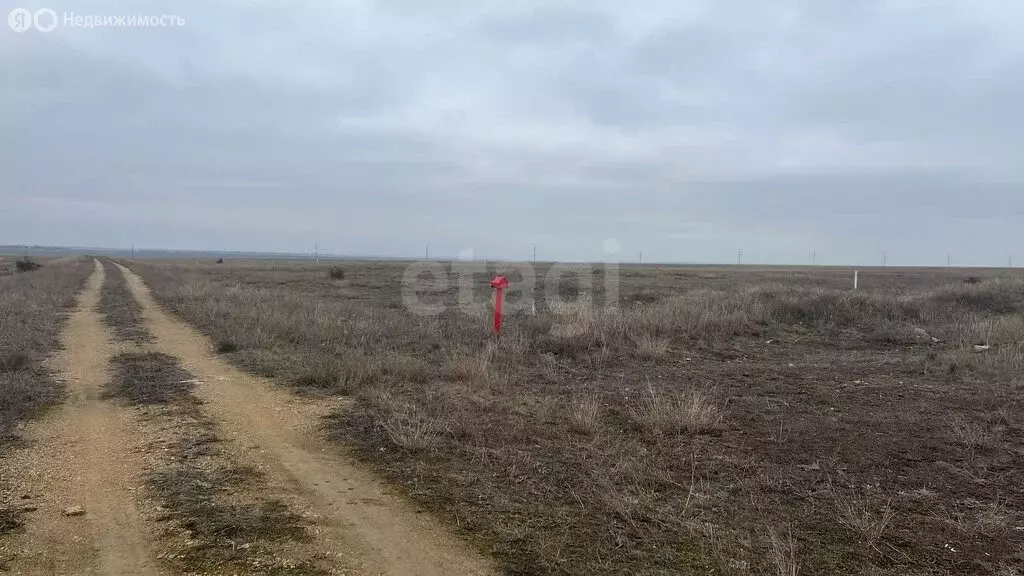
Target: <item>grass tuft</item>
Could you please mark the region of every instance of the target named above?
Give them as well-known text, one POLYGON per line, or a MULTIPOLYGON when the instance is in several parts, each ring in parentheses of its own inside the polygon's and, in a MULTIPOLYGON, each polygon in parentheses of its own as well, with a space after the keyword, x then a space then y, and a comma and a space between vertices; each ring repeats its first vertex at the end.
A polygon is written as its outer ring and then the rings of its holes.
POLYGON ((966 507, 957 506, 948 522, 952 525, 962 534, 972 537, 981 536, 992 537, 1001 533, 1006 533, 1014 529, 1014 513, 1004 504, 999 502, 983 504, 971 501, 966 507))
POLYGON ((402 448, 413 451, 428 450, 437 446, 446 431, 446 427, 442 421, 431 417, 415 406, 404 405, 392 411, 388 417, 381 420, 380 425, 394 444, 402 448))
POLYGON ((800 567, 797 557, 797 549, 795 540, 790 528, 783 534, 769 527, 768 530, 770 549, 769 547, 769 555, 777 576, 798 576, 800 567))
POLYGON ((23 530, 24 526, 22 519, 23 511, 8 507, 0 507, 0 536, 10 533, 23 530))
POLYGON ((713 391, 705 390, 686 390, 672 394, 659 393, 649 382, 647 390, 640 401, 631 408, 630 414, 634 422, 647 431, 658 434, 696 433, 714 430, 720 425, 724 417, 724 412, 713 391))
POLYGON ((149 474, 149 485, 153 495, 160 501, 162 510, 159 520, 171 523, 167 533, 175 549, 173 553, 165 555, 166 561, 185 573, 220 573, 320 575, 327 573, 309 562, 295 562, 282 558, 276 544, 285 541, 305 541, 309 537, 305 521, 278 498, 264 498, 260 493, 263 487, 261 473, 252 468, 237 465, 216 447, 219 440, 213 423, 198 409, 200 402, 194 395, 195 377, 181 367, 175 357, 155 352, 121 353, 111 359, 112 375, 104 391, 105 398, 119 398, 138 405, 159 405, 164 409, 158 412, 174 435, 166 463, 149 474))
POLYGON ((601 406, 596 398, 588 397, 574 400, 570 404, 568 410, 568 416, 571 430, 583 434, 591 435, 597 433, 601 428, 601 406))
POLYGON ((109 261, 104 263, 105 273, 104 285, 101 291, 98 307, 105 323, 113 330, 119 339, 141 343, 153 339, 143 323, 142 308, 132 294, 123 273, 109 261))
POLYGON ((103 397, 123 399, 132 404, 148 405, 190 401, 191 397, 190 393, 194 386, 194 378, 180 366, 176 358, 163 353, 153 352, 125 352, 111 358, 112 374, 104 388, 103 397))
POLYGON ((670 343, 668 338, 659 337, 648 334, 642 334, 631 337, 636 347, 636 352, 639 357, 650 360, 654 360, 664 356, 669 352, 670 343))
POLYGON ((891 499, 880 507, 874 506, 871 500, 863 499, 853 496, 843 496, 833 488, 832 493, 834 501, 839 513, 839 519, 841 523, 857 535, 866 546, 874 547, 884 534, 895 517, 895 510, 891 507, 891 499))
POLYGON ((950 431, 954 438, 972 452, 979 450, 991 450, 998 444, 1003 431, 1002 426, 991 426, 987 423, 971 420, 963 416, 958 416, 950 419, 949 426, 950 431))

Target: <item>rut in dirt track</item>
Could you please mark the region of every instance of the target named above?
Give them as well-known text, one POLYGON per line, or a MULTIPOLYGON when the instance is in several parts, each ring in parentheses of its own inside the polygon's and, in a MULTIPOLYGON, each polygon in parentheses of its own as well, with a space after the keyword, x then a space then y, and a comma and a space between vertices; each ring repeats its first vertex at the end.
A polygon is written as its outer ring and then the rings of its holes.
POLYGON ((330 402, 305 400, 275 386, 268 380, 243 373, 215 356, 210 340, 157 306, 141 278, 120 265, 132 292, 141 305, 148 330, 156 337, 156 349, 179 358, 183 366, 199 378, 196 394, 204 401, 204 409, 218 424, 220 430, 233 441, 238 458, 264 472, 274 494, 319 515, 318 545, 368 574, 431 576, 493 574, 493 566, 428 515, 418 514, 407 502, 390 493, 377 478, 325 441, 319 429, 321 417, 331 410, 330 402))
POLYGON ((142 438, 132 414, 99 398, 112 350, 112 338, 95 309, 104 280, 104 270, 97 260, 95 271, 89 279, 64 330, 61 349, 52 362, 68 385, 68 400, 25 428, 30 447, 11 455, 10 463, 17 472, 22 491, 38 496, 32 503, 38 508, 27 517, 25 533, 13 537, 7 545, 11 548, 10 572, 17 574, 106 574, 161 575, 154 553, 152 527, 147 525, 134 498, 143 482, 144 465, 140 460, 142 438), (61 512, 74 505, 84 508, 84 516, 66 517, 61 512))

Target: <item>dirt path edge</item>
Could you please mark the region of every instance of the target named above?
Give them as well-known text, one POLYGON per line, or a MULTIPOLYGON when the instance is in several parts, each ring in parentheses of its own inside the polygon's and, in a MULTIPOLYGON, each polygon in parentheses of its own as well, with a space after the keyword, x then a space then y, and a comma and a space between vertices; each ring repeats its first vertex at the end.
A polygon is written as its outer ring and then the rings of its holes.
POLYGON ((293 502, 302 501, 318 517, 321 531, 318 539, 334 554, 356 564, 366 573, 405 576, 483 575, 497 573, 493 565, 431 516, 419 513, 405 500, 391 492, 381 480, 325 440, 319 426, 322 418, 332 410, 331 402, 306 400, 279 388, 269 380, 241 372, 215 355, 210 340, 158 306, 142 279, 120 264, 131 290, 143 308, 143 315, 160 351, 179 357, 183 365, 201 381, 196 392, 205 404, 204 409, 245 452, 239 456, 264 472, 280 495, 293 502))

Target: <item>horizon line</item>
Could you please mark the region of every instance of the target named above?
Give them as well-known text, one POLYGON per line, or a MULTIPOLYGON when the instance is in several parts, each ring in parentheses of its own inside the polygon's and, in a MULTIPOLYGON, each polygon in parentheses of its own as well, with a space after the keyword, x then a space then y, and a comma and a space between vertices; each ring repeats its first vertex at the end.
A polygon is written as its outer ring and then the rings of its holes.
MULTIPOLYGON (((87 256, 92 252, 110 253, 119 255, 130 254, 166 254, 169 259, 173 255, 207 255, 213 257, 263 257, 275 259, 318 260, 388 261, 479 262, 594 264, 611 263, 603 260, 540 260, 499 258, 463 260, 458 258, 426 258, 422 257, 320 253, 265 251, 162 248, 118 248, 94 246, 73 246, 0 244, 0 256, 22 254, 26 251, 56 251, 87 256)), ((959 265, 939 264, 865 264, 770 263, 752 262, 747 263, 700 261, 654 261, 644 262, 619 260, 615 263, 621 266, 679 266, 683 267, 706 266, 743 268, 768 267, 825 268, 950 268, 1001 269, 1010 270, 1018 268, 1011 265, 998 266, 974 264, 959 265)))

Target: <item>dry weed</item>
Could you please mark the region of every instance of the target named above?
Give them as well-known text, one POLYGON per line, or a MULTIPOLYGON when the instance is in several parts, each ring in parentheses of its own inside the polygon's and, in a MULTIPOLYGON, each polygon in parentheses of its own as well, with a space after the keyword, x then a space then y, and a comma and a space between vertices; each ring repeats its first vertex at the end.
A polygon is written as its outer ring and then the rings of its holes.
POLYGON ((971 420, 963 416, 952 417, 949 423, 949 429, 954 438, 972 452, 979 450, 986 450, 994 448, 998 443, 1003 431, 1002 426, 991 426, 986 423, 971 420))
POLYGON ((1014 517, 1012 511, 1004 504, 997 502, 983 504, 975 502, 969 502, 966 508, 962 510, 958 505, 949 519, 945 519, 948 523, 956 527, 958 531, 965 535, 972 536, 984 535, 989 536, 1012 529, 1014 517))
POLYGON ((408 450, 416 451, 432 449, 438 445, 447 428, 444 422, 432 417, 417 406, 400 402, 387 393, 383 393, 376 398, 377 405, 390 406, 386 416, 382 417, 379 424, 393 444, 408 450))
POLYGON ((718 402, 716 393, 709 390, 686 390, 670 395, 660 393, 649 383, 642 400, 632 407, 630 414, 633 420, 644 429, 657 434, 684 433, 694 433, 712 430, 719 426, 724 417, 724 411, 718 402))
POLYGON ((600 429, 601 421, 601 406, 597 399, 593 397, 587 397, 575 400, 570 403, 568 410, 569 421, 571 429, 577 432, 585 434, 594 434, 600 429))
POLYGON ((40 269, 0 277, 0 451, 11 438, 10 433, 19 422, 60 399, 63 387, 53 376, 44 363, 45 358, 57 348, 62 323, 75 301, 75 296, 94 267, 92 260, 76 259, 49 263, 40 269))
POLYGON ((832 487, 832 495, 839 514, 839 519, 842 524, 860 537, 864 544, 874 547, 884 534, 895 516, 895 511, 891 505, 891 500, 886 501, 885 505, 880 508, 873 506, 870 499, 862 499, 852 495, 844 496, 832 487))
POLYGON ((668 353, 670 345, 669 339, 648 334, 631 335, 631 338, 635 346, 637 355, 642 358, 653 360, 663 357, 668 353))
POLYGON ((787 528, 784 534, 777 531, 773 527, 768 527, 769 544, 770 544, 769 552, 771 560, 776 572, 777 576, 798 576, 799 572, 799 563, 797 559, 797 555, 796 542, 793 536, 791 528, 787 528))
MULTIPOLYGON (((838 442, 854 454, 843 473, 852 486, 876 482, 886 461, 870 450, 903 450, 919 458, 902 464, 915 479, 926 473, 932 456, 955 462, 958 453, 902 420, 905 411, 926 407, 925 417, 943 420, 955 411, 986 420, 961 400, 981 382, 1010 382, 1024 370, 1018 336, 1022 284, 985 281, 975 286, 935 290, 952 273, 890 270, 869 273, 861 290, 853 294, 846 270, 717 270, 713 277, 686 268, 622 268, 622 307, 615 313, 600 305, 602 293, 572 304, 538 302, 536 313, 509 313, 501 339, 490 333, 490 306, 468 315, 458 310, 457 274, 448 275, 448 287, 423 294, 424 301, 449 304, 448 310, 430 318, 415 316, 402 306, 402 263, 347 264, 344 287, 307 263, 226 263, 220 266, 146 264, 140 267, 161 302, 212 335, 225 334, 237 347, 229 361, 272 367, 278 380, 289 381, 316 356, 339 358, 356 353, 376 367, 359 390, 356 408, 337 415, 328 428, 400 486, 418 486, 413 496, 458 518, 473 538, 489 545, 512 572, 527 574, 662 573, 793 574, 798 556, 804 573, 858 573, 865 562, 880 560, 892 525, 899 519, 901 532, 927 529, 919 516, 896 517, 884 500, 836 499, 836 517, 824 517, 816 505, 790 497, 819 490, 822 473, 793 472, 793 462, 825 462, 838 442), (764 520, 747 500, 764 493, 789 497, 773 536, 749 527, 764 520), (993 346, 987 353, 966 353, 963 379, 935 373, 937 359, 980 337, 993 346), (699 465, 713 470, 699 499, 681 482, 680 457, 692 450, 699 465), (854 370, 869 385, 823 387, 820 382, 854 370), (596 403, 639 385, 641 392, 620 408, 596 403), (766 424, 751 397, 764 395, 779 399, 766 424), (674 362, 662 342, 695 351, 693 362, 674 362), (908 360, 921 360, 934 370, 909 383, 908 360), (737 425, 722 427, 725 395, 739 398, 727 417, 737 425), (685 385, 691 380, 715 382, 721 389, 694 391, 685 385), (636 336, 651 344, 651 359, 640 363, 636 336), (695 524, 718 525, 708 544, 695 524), (672 435, 711 428, 716 435, 677 437, 672 435), (818 419, 818 404, 836 408, 831 418, 818 419), (927 404, 911 403, 917 391, 934 396, 927 404), (794 513, 802 532, 784 529, 794 513), (381 389, 389 392, 385 401, 367 399, 381 389), (657 392, 642 390, 647 380, 658 384, 657 392), (779 368, 798 361, 800 372, 779 368)), ((936 534, 923 534, 899 547, 906 574, 922 572, 934 558, 936 534)), ((977 479, 953 470, 942 481, 943 491, 925 504, 931 507, 976 491, 977 479)), ((963 552, 963 562, 1012 563, 1011 534, 1001 534, 988 559, 975 550, 963 552)), ((985 471, 988 486, 1002 490, 1007 479, 985 471)), ((1002 452, 992 450, 976 463, 991 466, 1002 452)), ((966 518, 962 521, 991 526, 997 520, 966 518)))
POLYGON ((465 382, 478 385, 486 386, 491 379, 493 348, 489 346, 474 354, 470 354, 463 352, 458 352, 449 357, 446 369, 447 377, 457 382, 465 382))
POLYGON ((101 314, 105 323, 111 328, 119 339, 141 343, 152 339, 143 322, 141 306, 131 293, 123 273, 107 260, 103 263, 105 271, 105 278, 98 304, 98 310, 101 314))

